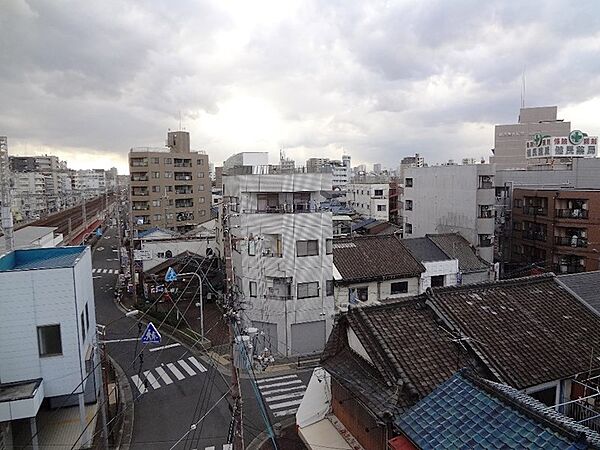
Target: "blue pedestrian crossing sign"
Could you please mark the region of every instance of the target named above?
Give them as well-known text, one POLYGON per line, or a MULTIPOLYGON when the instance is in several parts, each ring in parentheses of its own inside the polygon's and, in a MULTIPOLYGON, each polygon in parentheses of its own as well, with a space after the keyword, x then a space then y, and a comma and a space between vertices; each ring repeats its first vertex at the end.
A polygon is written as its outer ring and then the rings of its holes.
POLYGON ((146 344, 150 343, 157 344, 161 342, 161 335, 153 324, 150 321, 141 337, 141 343, 146 344))
POLYGON ((177 281, 177 274, 173 268, 171 267, 169 267, 165 275, 165 281, 168 282, 172 282, 177 281))

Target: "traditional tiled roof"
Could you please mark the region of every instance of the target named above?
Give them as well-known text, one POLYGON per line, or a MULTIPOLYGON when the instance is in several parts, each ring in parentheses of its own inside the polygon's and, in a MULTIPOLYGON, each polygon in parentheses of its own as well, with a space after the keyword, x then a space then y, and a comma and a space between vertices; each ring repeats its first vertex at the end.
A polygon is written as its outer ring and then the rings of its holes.
POLYGON ((600 442, 600 436, 591 430, 552 410, 538 401, 507 386, 485 381, 461 371, 442 384, 425 398, 395 420, 395 425, 415 444, 422 449, 492 448, 513 449, 535 448, 544 449, 570 449, 594 447, 600 442))
POLYGON ((348 282, 357 281, 355 282, 418 276, 426 270, 422 264, 414 258, 395 235, 378 235, 376 236, 364 236, 336 241, 333 245, 333 252, 334 264, 340 273, 344 281, 348 282))
POLYGON ((596 310, 600 312, 600 271, 595 271, 591 272, 585 272, 558 276, 559 281, 563 283, 589 305, 596 310))
POLYGON ((415 297, 371 307, 353 308, 340 318, 334 329, 323 354, 322 365, 337 379, 349 389, 361 394, 374 412, 390 411, 390 401, 397 409, 409 406, 429 393, 458 369, 465 366, 476 368, 474 360, 453 339, 451 335, 440 327, 432 310, 425 305, 425 297, 415 297), (371 363, 351 350, 347 338, 348 327, 354 332, 370 358, 371 363), (348 354, 355 354, 354 359, 348 358, 348 354))
POLYGON ((551 273, 540 276, 463 286, 434 289, 430 295, 430 301, 433 306, 456 331, 460 331, 468 344, 500 380, 514 387, 521 389, 551 381, 566 378, 589 369, 591 355, 600 348, 600 317, 561 285, 551 273))
POLYGON ((459 269, 462 273, 477 272, 486 270, 491 266, 486 262, 477 256, 468 241, 458 233, 447 233, 443 234, 430 234, 426 236, 433 242, 452 259, 457 259, 459 263, 459 269))
POLYGON ((443 261, 450 260, 451 258, 427 237, 421 238, 402 239, 404 245, 416 259, 422 262, 443 261))

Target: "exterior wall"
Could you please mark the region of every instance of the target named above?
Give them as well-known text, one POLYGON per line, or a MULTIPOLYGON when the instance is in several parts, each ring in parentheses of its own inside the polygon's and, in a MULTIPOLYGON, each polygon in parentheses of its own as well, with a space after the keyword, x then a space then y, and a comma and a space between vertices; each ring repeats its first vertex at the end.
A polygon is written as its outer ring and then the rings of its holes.
POLYGON ((0 308, 0 316, 2 323, 0 330, 0 378, 3 383, 38 378, 43 378, 44 388, 47 397, 51 397, 70 394, 74 390, 81 393, 81 387, 76 389, 85 375, 85 357, 93 341, 96 326, 91 269, 91 255, 89 247, 75 268, 0 272, 0 290, 4 293, 0 308), (37 336, 37 326, 60 324, 63 355, 40 357, 37 336), (82 341, 78 311, 84 310, 86 301, 88 303, 90 324, 85 337, 82 341))
POLYGON ((492 182, 484 188, 480 187, 480 177, 485 176, 493 178, 495 170, 493 165, 453 165, 416 168, 409 168, 405 170, 403 207, 404 237, 423 237, 427 234, 458 232, 476 248, 479 256, 489 262, 493 262, 493 254, 495 191, 492 182), (493 214, 489 217, 480 217, 480 207, 485 205, 491 208, 493 214), (405 186, 408 178, 413 180, 413 186, 405 186), (492 242, 483 242, 482 235, 492 242))
POLYGON ((350 206, 359 214, 379 220, 389 221, 389 183, 354 183, 348 184, 346 198, 350 206), (375 196, 375 190, 383 190, 383 196, 375 196), (377 207, 382 207, 384 211, 379 211, 377 207))
POLYGON ((513 193, 511 261, 515 263, 527 264, 536 263, 542 265, 556 273, 571 273, 581 271, 599 270, 600 232, 600 190, 555 190, 514 189, 513 193), (565 211, 565 204, 570 200, 586 201, 585 217, 562 216, 558 211, 565 211), (547 208, 533 208, 526 206, 525 198, 539 198, 547 208), (574 229, 582 232, 582 237, 574 243, 571 239, 574 229), (573 260, 573 264, 562 264, 565 259, 573 260), (544 229, 546 233, 537 233, 530 230, 544 229))
POLYGON ((149 241, 141 240, 141 249, 150 251, 153 259, 143 261, 143 270, 146 271, 164 262, 167 258, 158 256, 159 252, 163 254, 170 250, 173 257, 186 251, 192 252, 202 256, 206 256, 208 248, 212 249, 215 254, 217 254, 217 246, 214 238, 210 239, 167 240, 149 241))
POLYGON ((431 287, 431 277, 442 275, 444 276, 444 286, 453 286, 457 284, 458 264, 458 260, 454 259, 454 260, 426 262, 422 261, 422 263, 427 270, 421 274, 419 289, 419 293, 425 292, 427 288, 431 287))
POLYGON ((420 294, 420 281, 417 276, 412 278, 400 278, 388 280, 357 283, 353 283, 349 284, 337 281, 334 289, 335 305, 337 311, 347 311, 349 302, 349 296, 351 289, 368 287, 368 301, 359 301, 358 306, 364 306, 376 304, 382 301, 388 299, 400 298, 413 296, 420 294), (391 284, 397 282, 403 281, 408 282, 408 292, 400 294, 391 295, 391 284))
POLYGON ((494 281, 495 277, 494 278, 494 273, 491 269, 490 271, 482 271, 476 272, 462 273, 462 285, 471 284, 482 282, 494 281))

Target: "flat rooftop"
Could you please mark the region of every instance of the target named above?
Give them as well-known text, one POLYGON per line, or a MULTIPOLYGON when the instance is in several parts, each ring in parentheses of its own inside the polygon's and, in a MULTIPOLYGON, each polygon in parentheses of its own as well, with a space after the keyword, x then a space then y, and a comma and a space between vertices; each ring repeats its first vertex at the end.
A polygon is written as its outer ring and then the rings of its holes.
POLYGON ((15 401, 31 398, 34 396, 42 381, 41 377, 40 379, 28 380, 24 381, 0 384, 0 402, 15 401))
POLYGON ((68 247, 46 248, 40 248, 21 250, 16 250, 0 257, 0 272, 27 270, 64 268, 73 267, 78 261, 86 249, 86 246, 70 246, 68 247))

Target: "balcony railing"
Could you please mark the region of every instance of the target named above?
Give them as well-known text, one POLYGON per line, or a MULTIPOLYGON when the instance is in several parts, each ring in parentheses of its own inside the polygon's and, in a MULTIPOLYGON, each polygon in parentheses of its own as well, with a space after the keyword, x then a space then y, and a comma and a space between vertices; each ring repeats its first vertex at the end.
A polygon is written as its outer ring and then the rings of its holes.
POLYGON ((327 211, 319 206, 307 204, 285 204, 287 205, 269 206, 261 208, 251 209, 244 210, 243 212, 247 214, 260 213, 272 213, 276 214, 293 213, 306 213, 327 211))
POLYGON ((589 215, 589 211, 585 209, 555 209, 556 217, 562 218, 583 219, 588 219, 589 215))
POLYGON ((548 212, 548 209, 544 207, 530 206, 523 206, 523 214, 532 216, 539 215, 546 216, 548 212))
POLYGON ((191 162, 182 162, 184 163, 179 162, 178 163, 174 163, 174 167, 190 167, 191 169, 192 165, 191 162))
POLYGON ((541 241, 545 242, 547 240, 547 236, 546 233, 541 232, 537 231, 528 230, 524 231, 522 237, 527 240, 532 240, 541 241))
POLYGON ((148 167, 148 162, 146 161, 141 161, 131 160, 131 167, 148 167))
POLYGON ((174 177, 174 180, 177 181, 187 181, 192 180, 192 176, 190 175, 177 175, 177 173, 174 177))
POLYGON ((185 190, 177 190, 176 188, 175 193, 175 194, 182 195, 189 195, 193 194, 193 189, 185 190))
POLYGON ((132 191, 132 196, 149 196, 149 192, 147 191, 132 191))
POLYGON ((565 246, 585 248, 588 246, 587 238, 581 237, 574 237, 576 238, 565 236, 555 236, 555 244, 561 246, 565 246))
POLYGON ((135 182, 138 181, 149 181, 149 178, 146 176, 142 177, 131 177, 131 181, 135 182))
POLYGON ((143 206, 138 206, 134 205, 133 207, 132 205, 132 210, 137 211, 144 210, 148 210, 151 208, 147 205, 143 206))

